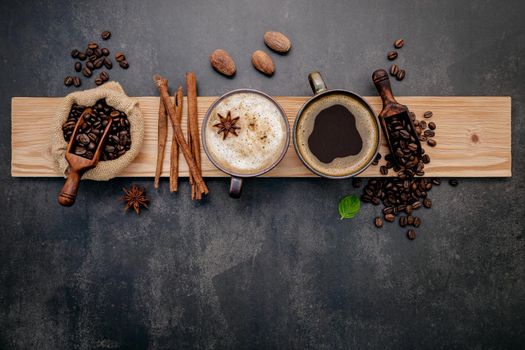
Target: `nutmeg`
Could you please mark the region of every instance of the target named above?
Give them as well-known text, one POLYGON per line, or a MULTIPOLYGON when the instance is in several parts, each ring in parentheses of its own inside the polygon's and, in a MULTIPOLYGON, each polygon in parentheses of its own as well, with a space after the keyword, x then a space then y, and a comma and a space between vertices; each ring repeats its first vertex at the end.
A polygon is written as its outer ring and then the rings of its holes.
POLYGON ((227 51, 220 49, 216 49, 210 56, 210 61, 211 65, 215 70, 224 75, 229 77, 233 76, 236 72, 236 66, 234 61, 227 51))
POLYGON ((291 47, 291 43, 290 39, 283 34, 279 32, 269 31, 264 34, 264 41, 267 46, 271 49, 277 52, 281 53, 285 53, 289 51, 291 47))
POLYGON ((275 66, 273 61, 269 55, 259 49, 252 54, 252 58, 251 60, 253 65, 257 70, 266 75, 270 76, 274 74, 275 70, 275 66))

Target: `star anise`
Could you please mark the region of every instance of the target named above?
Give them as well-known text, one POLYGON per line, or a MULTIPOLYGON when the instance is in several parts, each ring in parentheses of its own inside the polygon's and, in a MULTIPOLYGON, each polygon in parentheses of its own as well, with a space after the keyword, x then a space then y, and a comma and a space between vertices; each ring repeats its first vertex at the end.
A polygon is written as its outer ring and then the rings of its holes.
POLYGON ((236 136, 238 136, 237 131, 241 127, 234 125, 238 122, 239 118, 239 117, 234 118, 232 119, 230 110, 228 112, 226 117, 221 116, 219 113, 217 113, 220 119, 219 123, 212 125, 215 127, 219 128, 218 134, 223 133, 223 141, 230 133, 236 136))
POLYGON ((145 206, 143 207, 148 208, 147 203, 148 205, 149 201, 145 195, 145 191, 144 187, 140 187, 133 184, 130 189, 122 188, 125 194, 122 198, 126 203, 125 210, 126 212, 129 208, 133 208, 137 214, 140 214, 140 206, 145 206))

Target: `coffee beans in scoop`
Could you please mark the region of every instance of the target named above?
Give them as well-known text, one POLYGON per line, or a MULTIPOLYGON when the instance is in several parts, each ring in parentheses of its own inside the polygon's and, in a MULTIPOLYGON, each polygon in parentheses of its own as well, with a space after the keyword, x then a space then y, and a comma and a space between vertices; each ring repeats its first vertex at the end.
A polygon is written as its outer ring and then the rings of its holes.
MULTIPOLYGON (((94 115, 86 118, 80 128, 73 146, 73 153, 88 159, 92 159, 108 122, 111 115, 112 123, 105 145, 102 151, 101 160, 110 160, 117 159, 129 150, 131 145, 130 123, 125 113, 117 110, 106 104, 106 100, 100 100, 92 107, 94 115)), ((68 118, 62 127, 65 142, 69 142, 73 133, 76 124, 86 107, 74 104, 71 109, 68 118)))
MULTIPOLYGON (((74 65, 74 70, 77 72, 82 74, 85 78, 89 78, 95 75, 95 71, 102 68, 109 70, 113 69, 113 63, 110 57, 110 51, 107 47, 102 47, 96 42, 88 42, 86 49, 84 50, 73 49, 70 54, 72 58, 77 60, 74 65)), ((71 76, 67 76, 64 80, 64 85, 69 87, 72 86, 78 87, 82 85, 79 77, 71 76)), ((122 69, 128 69, 130 65, 123 53, 117 53, 115 56, 117 62, 122 69)), ((109 80, 109 76, 107 72, 103 72, 95 76, 95 85, 101 85, 109 80)), ((109 40, 111 36, 111 32, 107 31, 101 32, 101 38, 104 40, 109 40)))

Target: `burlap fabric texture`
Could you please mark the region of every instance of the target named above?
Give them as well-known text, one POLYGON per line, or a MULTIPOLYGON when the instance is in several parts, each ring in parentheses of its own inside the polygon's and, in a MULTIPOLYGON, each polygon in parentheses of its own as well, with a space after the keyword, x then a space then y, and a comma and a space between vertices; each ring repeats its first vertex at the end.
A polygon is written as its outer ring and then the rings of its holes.
POLYGON ((105 98, 107 104, 120 111, 125 112, 128 117, 130 123, 131 147, 128 151, 117 159, 105 161, 100 161, 95 168, 89 170, 83 175, 82 179, 105 181, 115 177, 125 169, 135 158, 139 153, 142 146, 144 135, 144 120, 138 104, 138 101, 127 96, 119 83, 115 82, 110 82, 93 89, 71 93, 65 97, 60 107, 56 112, 52 127, 51 148, 51 153, 55 169, 61 174, 66 177, 68 172, 69 165, 65 158, 65 154, 67 145, 63 135, 62 126, 67 119, 71 108, 74 103, 83 106, 93 106, 100 99, 105 98))

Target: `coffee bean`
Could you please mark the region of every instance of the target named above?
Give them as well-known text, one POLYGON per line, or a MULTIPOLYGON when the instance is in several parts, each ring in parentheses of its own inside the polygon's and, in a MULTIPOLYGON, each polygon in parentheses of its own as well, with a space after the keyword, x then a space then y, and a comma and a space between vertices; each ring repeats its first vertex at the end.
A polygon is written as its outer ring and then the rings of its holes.
POLYGON ((73 83, 75 87, 79 87, 81 86, 81 82, 80 78, 76 77, 73 78, 73 83))
POLYGON ((429 129, 434 130, 436 129, 436 124, 434 122, 430 122, 428 125, 429 129))
POLYGON ((425 113, 424 111, 423 117, 429 119, 427 118, 431 118, 433 115, 434 114, 430 111, 426 111, 425 113))
POLYGON ((414 220, 413 225, 415 228, 419 228, 422 222, 422 221, 419 217, 415 217, 414 220))
POLYGON ((89 61, 94 62, 99 58, 95 55, 93 54, 89 56, 89 61))
POLYGON ((88 49, 94 50, 93 51, 99 47, 99 45, 97 43, 93 42, 89 42, 88 45, 88 49))
POLYGON ((88 57, 93 55, 93 50, 88 48, 89 49, 86 49, 85 53, 88 57))
POLYGON ((76 72, 80 72, 82 70, 82 66, 81 62, 79 62, 77 61, 74 66, 74 68, 76 72))
POLYGON ((407 225, 413 225, 414 221, 414 217, 412 215, 408 215, 407 218, 407 225))
POLYGON ((388 52, 387 56, 388 60, 394 60, 398 57, 398 53, 395 51, 392 51, 388 52))
POLYGON ((424 136, 429 137, 433 137, 435 136, 435 132, 431 130, 425 130, 424 132, 424 136))
POLYGON ((398 73, 396 74, 396 78, 399 82, 400 81, 404 79, 406 74, 405 70, 401 69, 399 69, 398 73))
POLYGON ((404 45, 404 40, 402 39, 397 39, 394 43, 394 47, 398 49, 402 48, 404 45))
POLYGON ((90 142, 90 141, 89 137, 85 134, 78 134, 77 139, 77 143, 78 141, 79 145, 84 146, 88 145, 90 142))
POLYGON ((381 166, 380 169, 380 173, 383 175, 387 175, 388 173, 388 168, 385 166, 381 166))
POLYGON ((95 68, 93 62, 89 61, 88 61, 85 66, 90 70, 93 70, 95 68))
POLYGON ((79 60, 81 61, 85 61, 87 57, 87 55, 83 52, 79 52, 78 57, 79 60))
POLYGON ((87 67, 86 67, 82 70, 82 74, 86 77, 88 77, 88 78, 92 76, 92 71, 87 67))
POLYGON ((430 162, 430 158, 428 154, 426 154, 422 156, 422 159, 423 163, 428 164, 430 162))
POLYGON ((449 182, 450 185, 454 187, 458 186, 459 183, 457 179, 450 179, 449 182))
POLYGON ((104 60, 104 58, 101 58, 97 59, 94 63, 94 67, 97 69, 101 68, 103 64, 104 60))
POLYGON ((105 48, 102 48, 101 51, 103 56, 109 56, 110 52, 109 49, 105 48))
POLYGON ((120 62, 126 60, 126 58, 124 54, 120 52, 119 52, 115 54, 115 58, 117 62, 120 62))
POLYGON ((384 219, 389 222, 394 222, 395 220, 395 215, 393 214, 386 214, 385 216, 384 214, 384 219))
POLYGON ((73 49, 71 52, 71 57, 74 58, 78 58, 80 51, 76 49, 73 49))
POLYGON ((101 72, 99 76, 102 80, 104 82, 108 81, 109 79, 109 74, 106 72, 101 72))
POLYGON ((111 32, 109 31, 104 31, 101 33, 101 37, 103 40, 107 40, 110 39, 111 35, 111 32))
POLYGON ((98 77, 95 79, 95 84, 98 86, 102 85, 104 83, 102 79, 98 77))
POLYGON ((411 229, 409 230, 408 230, 406 234, 408 239, 410 240, 414 240, 416 237, 416 231, 412 229, 411 229))
POLYGON ((399 219, 399 225, 402 227, 406 227, 407 225, 407 217, 405 216, 401 216, 399 219))
POLYGON ((395 64, 393 64, 390 68, 390 75, 392 76, 396 76, 398 73, 399 69, 397 65, 395 64))
POLYGON ((384 227, 383 226, 383 219, 382 221, 381 217, 375 217, 374 222, 375 226, 378 228, 384 227))
POLYGON ((108 69, 112 69, 112 62, 110 58, 109 57, 105 57, 107 58, 104 58, 104 62, 103 62, 105 67, 108 69))
POLYGON ((128 62, 124 60, 125 61, 120 61, 119 63, 120 67, 124 69, 128 69, 129 68, 129 64, 128 62))
POLYGON ((73 85, 74 81, 73 82, 74 78, 70 76, 67 76, 64 80, 64 85, 68 87, 72 85, 73 85))
POLYGON ((433 177, 432 182, 434 185, 438 185, 438 187, 441 183, 441 180, 438 178, 434 178, 433 177))
POLYGON ((430 198, 425 198, 423 202, 423 206, 426 208, 431 208, 432 206, 432 202, 430 198))
POLYGON ((100 48, 96 48, 94 51, 94 55, 99 58, 102 57, 102 50, 101 52, 100 48))
POLYGON ((428 139, 427 142, 428 145, 432 147, 434 147, 438 144, 437 143, 434 139, 428 139))
POLYGON ((394 207, 390 207, 392 206, 383 208, 382 212, 384 213, 382 214, 392 214, 394 211, 394 207))
POLYGON ((411 144, 408 144, 408 149, 410 149, 412 151, 416 151, 418 148, 417 144, 413 143, 409 143, 411 144))
POLYGON ((419 124, 420 126, 423 130, 427 128, 427 122, 423 120, 423 122, 422 120, 419 124))

